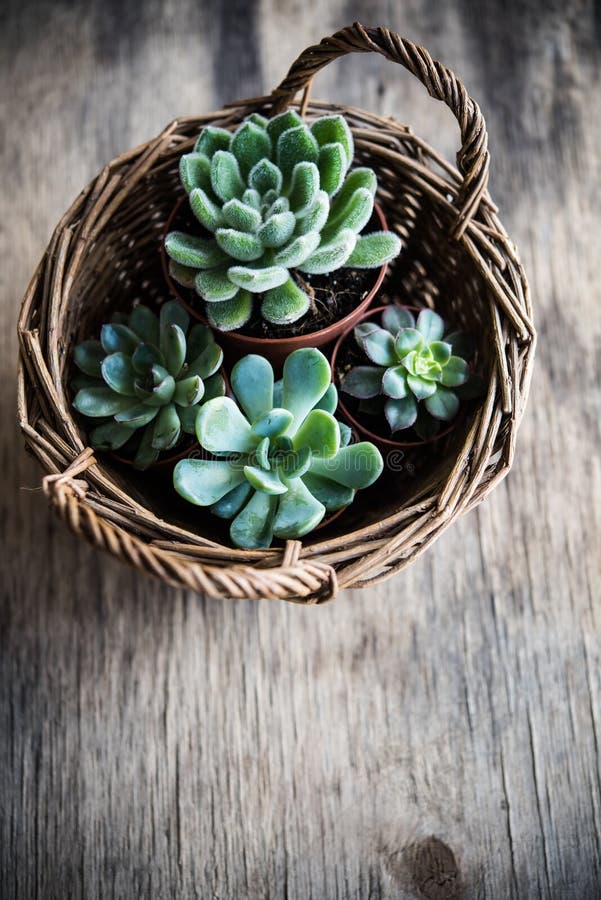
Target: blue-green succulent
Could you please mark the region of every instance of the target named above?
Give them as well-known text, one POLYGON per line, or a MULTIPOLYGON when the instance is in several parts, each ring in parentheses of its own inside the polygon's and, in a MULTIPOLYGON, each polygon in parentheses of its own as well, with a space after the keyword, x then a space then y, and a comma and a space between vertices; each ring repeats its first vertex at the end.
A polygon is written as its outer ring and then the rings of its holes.
POLYGON ((185 434, 194 435, 196 418, 202 402, 225 394, 224 380, 218 372, 222 364, 223 354, 210 329, 199 322, 188 331, 189 316, 176 301, 162 305, 159 316, 143 305, 136 306, 128 316, 116 316, 101 328, 100 340, 87 340, 77 345, 74 352, 74 361, 80 372, 72 381, 77 392, 72 405, 94 424, 89 437, 91 445, 94 449, 115 451, 122 448, 131 455, 136 468, 144 469, 156 462, 160 454, 176 447, 185 434))
POLYGON ((181 157, 180 175, 192 212, 211 237, 201 237, 174 230, 167 235, 165 245, 172 278, 187 287, 194 288, 205 301, 210 324, 223 331, 241 328, 251 317, 254 294, 262 294, 261 315, 268 322, 279 325, 291 324, 307 313, 311 299, 292 274, 295 270, 309 274, 328 274, 341 267, 378 268, 398 255, 401 245, 398 236, 386 230, 360 236, 372 215, 377 182, 373 169, 361 167, 348 172, 354 155, 353 135, 342 115, 323 116, 308 125, 291 109, 269 120, 254 113, 233 132, 210 126, 203 129, 192 152, 181 157))
POLYGON ((269 547, 274 537, 286 539, 301 537, 314 529, 325 516, 350 504, 357 490, 371 485, 380 475, 384 464, 379 451, 370 442, 350 443, 350 430, 333 417, 338 401, 327 360, 318 349, 304 348, 292 353, 285 361, 282 382, 274 384, 274 372, 268 361, 257 355, 245 356, 233 368, 231 374, 232 397, 216 398, 203 405, 196 422, 196 432, 201 446, 213 455, 214 459, 186 459, 176 463, 173 478, 176 491, 193 504, 209 508, 217 516, 231 520, 230 535, 235 546, 248 549, 269 547))
POLYGON ((451 421, 457 414, 460 404, 460 394, 471 378, 468 361, 473 352, 472 342, 462 333, 447 331, 444 321, 435 311, 423 309, 416 318, 408 308, 391 305, 382 314, 382 328, 375 322, 360 323, 354 330, 355 338, 369 364, 353 366, 341 380, 341 390, 358 399, 361 413, 377 413, 383 411, 392 433, 411 428, 424 440, 438 433, 441 423, 451 421))

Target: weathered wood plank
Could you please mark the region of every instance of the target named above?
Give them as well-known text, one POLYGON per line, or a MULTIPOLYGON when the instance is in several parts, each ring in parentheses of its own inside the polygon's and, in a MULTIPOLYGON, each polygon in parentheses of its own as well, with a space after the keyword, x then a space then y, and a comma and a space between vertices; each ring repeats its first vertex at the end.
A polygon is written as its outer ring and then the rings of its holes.
MULTIPOLYGON (((4 179, 0 236, 2 468, 2 599, 0 607, 0 896, 9 900, 136 897, 263 898, 594 898, 601 895, 600 624, 601 469, 599 455, 601 147, 599 20, 592 0, 559 3, 456 0, 448 4, 364 2, 167 3, 160 0, 131 5, 96 0, 91 5, 11 3, 0 28, 4 179), (21 451, 14 421, 15 320, 19 301, 53 226, 76 192, 112 157, 156 133, 168 120, 272 87, 301 47, 355 18, 389 25, 428 47, 462 76, 482 105, 490 127, 493 193, 530 274, 540 338, 538 365, 514 472, 483 507, 459 523, 402 577, 369 592, 348 592, 323 609, 212 601, 146 581, 74 540, 50 517, 38 492, 39 470, 21 451)), ((362 56, 339 63, 316 78, 315 93, 398 116, 452 159, 459 139, 453 118, 404 73, 378 58, 362 56)))

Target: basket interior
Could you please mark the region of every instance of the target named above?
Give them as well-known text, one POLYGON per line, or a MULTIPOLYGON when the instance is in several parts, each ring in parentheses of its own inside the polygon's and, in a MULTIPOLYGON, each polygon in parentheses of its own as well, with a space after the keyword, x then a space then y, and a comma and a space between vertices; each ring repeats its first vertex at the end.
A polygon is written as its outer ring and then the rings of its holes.
MULTIPOLYGON (((372 166, 378 173, 378 199, 392 228, 400 234, 404 243, 402 254, 392 265, 375 304, 393 300, 409 305, 434 307, 449 323, 475 336, 478 344, 478 369, 487 381, 493 365, 489 288, 462 243, 448 237, 457 210, 452 201, 457 197, 460 176, 405 126, 386 120, 358 111, 314 102, 307 109, 307 118, 338 110, 346 116, 355 134, 356 162, 372 166)), ((62 386, 68 410, 71 402, 72 347, 80 340, 94 335, 114 310, 122 310, 137 300, 155 309, 170 296, 161 267, 160 247, 167 218, 183 192, 178 179, 179 156, 189 150, 201 127, 210 123, 233 126, 250 111, 244 107, 212 120, 200 119, 179 125, 147 173, 126 191, 120 203, 86 248, 85 261, 77 269, 63 313, 63 343, 61 347, 62 386)), ((387 471, 373 487, 358 494, 353 505, 335 521, 303 539, 305 546, 368 527, 413 501, 449 474, 478 406, 460 418, 451 433, 428 446, 391 460, 396 471, 387 471)), ((229 548, 228 524, 180 499, 170 487, 170 468, 141 473, 100 454, 103 474, 158 518, 229 548)), ((130 164, 126 161, 117 170, 126 184, 130 164)), ((496 440, 500 447, 503 440, 503 425, 496 440)), ((85 431, 75 419, 84 443, 85 431)))

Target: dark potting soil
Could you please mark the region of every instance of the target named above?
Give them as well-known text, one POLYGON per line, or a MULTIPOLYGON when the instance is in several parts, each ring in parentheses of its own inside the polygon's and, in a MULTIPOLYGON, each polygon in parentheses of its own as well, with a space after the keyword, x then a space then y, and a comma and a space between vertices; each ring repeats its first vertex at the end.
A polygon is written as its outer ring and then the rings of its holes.
POLYGON ((300 319, 288 325, 276 325, 265 321, 261 316, 261 306, 263 294, 254 294, 253 314, 248 323, 240 329, 239 333, 252 337, 273 339, 294 337, 319 331, 347 316, 361 303, 373 286, 380 270, 342 268, 328 275, 311 275, 292 270, 291 275, 299 286, 311 299, 311 305, 307 313, 300 319))

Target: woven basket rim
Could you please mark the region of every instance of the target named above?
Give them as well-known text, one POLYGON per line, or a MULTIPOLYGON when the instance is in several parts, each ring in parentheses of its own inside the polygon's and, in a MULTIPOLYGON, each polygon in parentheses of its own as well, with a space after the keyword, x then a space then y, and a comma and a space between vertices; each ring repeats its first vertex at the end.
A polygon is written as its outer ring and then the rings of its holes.
POLYGON ((81 192, 62 218, 24 296, 18 327, 20 350, 18 378, 19 423, 27 446, 46 469, 43 490, 51 505, 75 533, 165 582, 216 596, 285 599, 308 604, 330 600, 340 588, 373 585, 391 576, 417 558, 457 517, 475 506, 505 477, 513 461, 517 431, 527 399, 536 340, 527 281, 516 250, 503 228, 487 189, 489 161, 485 127, 478 107, 452 73, 430 58, 427 52, 385 29, 366 29, 357 23, 303 52, 279 87, 270 96, 241 101, 205 115, 176 119, 157 137, 115 159, 81 192), (275 112, 292 104, 299 89, 305 90, 298 107, 303 114, 316 115, 326 110, 341 111, 363 123, 353 128, 358 149, 375 146, 384 159, 400 157, 400 143, 419 149, 429 165, 412 157, 401 157, 420 189, 448 215, 454 240, 461 244, 487 287, 495 360, 485 400, 442 484, 423 483, 407 505, 388 516, 337 537, 325 537, 306 543, 295 541, 264 551, 242 551, 214 542, 141 511, 113 481, 110 471, 85 443, 71 416, 64 390, 63 334, 73 282, 96 238, 104 234, 114 214, 145 175, 169 166, 194 140, 188 134, 212 121, 231 126, 255 108, 275 112), (432 95, 449 103, 461 123, 462 145, 456 170, 407 127, 354 107, 309 99, 308 87, 316 70, 343 53, 372 50, 406 67, 420 78, 432 95))

